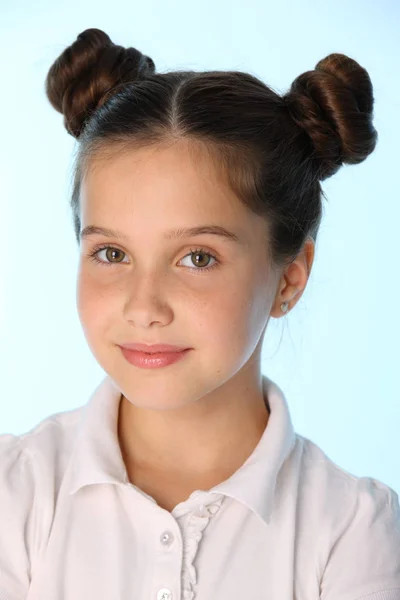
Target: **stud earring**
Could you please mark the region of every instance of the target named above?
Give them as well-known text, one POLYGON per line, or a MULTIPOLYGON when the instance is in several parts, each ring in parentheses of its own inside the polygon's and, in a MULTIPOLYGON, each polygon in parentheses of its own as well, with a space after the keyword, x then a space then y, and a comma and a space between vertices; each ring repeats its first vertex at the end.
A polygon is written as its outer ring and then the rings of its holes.
POLYGON ((281 309, 283 313, 286 313, 288 310, 288 302, 283 302, 281 305, 281 309))

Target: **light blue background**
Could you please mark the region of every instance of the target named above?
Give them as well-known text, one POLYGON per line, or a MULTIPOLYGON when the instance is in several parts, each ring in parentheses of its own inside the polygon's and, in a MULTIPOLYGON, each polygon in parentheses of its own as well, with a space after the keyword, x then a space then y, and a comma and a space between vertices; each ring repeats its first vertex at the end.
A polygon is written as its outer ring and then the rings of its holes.
POLYGON ((400 104, 399 59, 400 4, 393 0, 275 2, 222 0, 182 1, 108 2, 70 0, 66 5, 49 0, 16 2, 0 0, 1 128, 0 162, 1 166, 0 355, 2 390, 0 406, 0 433, 23 433, 48 415, 84 404, 104 373, 87 348, 74 304, 78 253, 68 205, 72 162, 75 141, 62 126, 62 116, 54 111, 44 95, 44 81, 52 61, 87 27, 103 28, 117 44, 136 47, 154 59, 158 71, 177 69, 231 69, 248 71, 261 78, 279 93, 284 93, 298 74, 313 68, 319 60, 334 51, 350 55, 369 71, 375 91, 375 125, 380 136, 375 152, 361 165, 344 167, 323 185, 329 201, 324 203, 324 215, 312 273, 302 300, 286 318, 270 321, 264 348, 263 372, 276 381, 286 393, 296 430, 318 444, 341 467, 357 475, 368 475, 380 479, 400 493, 400 444, 399 341, 400 333, 398 244, 400 213, 399 175, 400 104))

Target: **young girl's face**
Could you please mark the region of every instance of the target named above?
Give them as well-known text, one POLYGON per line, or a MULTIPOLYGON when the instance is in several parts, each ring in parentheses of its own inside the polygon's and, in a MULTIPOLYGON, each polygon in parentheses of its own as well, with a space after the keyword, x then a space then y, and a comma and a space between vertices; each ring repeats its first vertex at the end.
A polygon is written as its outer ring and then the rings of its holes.
POLYGON ((244 207, 218 175, 218 168, 205 154, 190 155, 184 142, 167 147, 139 150, 96 164, 81 185, 81 232, 89 225, 118 232, 110 236, 98 233, 82 237, 77 286, 77 308, 86 339, 95 358, 127 398, 137 406, 160 409, 179 408, 199 400, 229 382, 236 390, 254 388, 263 335, 266 327, 278 284, 277 276, 269 267, 265 221, 244 207), (184 358, 168 366, 155 369, 144 369, 133 365, 124 358, 119 345, 125 343, 170 344, 191 349, 184 358), (176 238, 167 234, 172 230, 182 230, 201 226, 220 226, 232 233, 238 240, 209 233, 176 238), (108 246, 92 256, 98 246, 108 246))

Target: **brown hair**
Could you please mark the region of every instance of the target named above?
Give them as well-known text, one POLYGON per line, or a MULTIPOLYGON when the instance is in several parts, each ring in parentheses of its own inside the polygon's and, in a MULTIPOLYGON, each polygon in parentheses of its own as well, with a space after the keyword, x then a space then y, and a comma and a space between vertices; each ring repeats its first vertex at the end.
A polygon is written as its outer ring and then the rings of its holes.
POLYGON ((137 147, 163 144, 186 139, 193 148, 200 147, 215 160, 233 191, 248 208, 266 219, 270 241, 269 254, 275 265, 280 266, 294 259, 309 236, 316 240, 322 214, 320 182, 334 174, 343 163, 356 164, 364 160, 376 147, 377 133, 373 126, 373 88, 367 71, 346 55, 334 53, 319 61, 315 68, 297 77, 286 94, 281 97, 255 76, 239 71, 182 71, 156 73, 154 61, 134 48, 115 45, 106 33, 98 29, 87 29, 53 62, 46 79, 46 94, 53 107, 64 115, 64 124, 68 132, 80 141, 75 163, 71 204, 76 238, 80 242, 80 217, 79 198, 81 182, 94 158, 99 159, 137 147))

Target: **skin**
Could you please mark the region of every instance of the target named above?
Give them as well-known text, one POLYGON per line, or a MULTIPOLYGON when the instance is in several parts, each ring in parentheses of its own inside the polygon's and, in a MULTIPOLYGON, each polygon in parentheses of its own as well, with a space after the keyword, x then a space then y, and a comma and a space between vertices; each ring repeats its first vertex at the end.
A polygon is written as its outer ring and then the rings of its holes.
MULTIPOLYGON (((219 175, 217 167, 200 151, 188 153, 185 140, 173 144, 131 151, 94 165, 83 181, 81 191, 81 214, 82 230, 87 224, 112 228, 125 235, 124 239, 97 234, 81 240, 77 287, 77 307, 84 334, 93 355, 121 392, 118 428, 120 447, 130 480, 157 499, 160 505, 170 509, 196 489, 208 489, 232 475, 251 454, 267 426, 269 413, 262 389, 261 358, 262 343, 270 317, 281 318, 281 302, 289 301, 289 311, 298 302, 307 284, 314 257, 314 241, 308 240, 292 265, 279 271, 270 266, 265 220, 249 211, 233 193, 219 175), (193 348, 182 361, 158 369, 139 369, 125 360, 118 345, 125 342, 164 343, 193 348), (240 237, 240 244, 209 234, 178 240, 163 239, 167 229, 193 227, 202 224, 220 224, 240 237), (219 263, 213 270, 202 272, 192 251, 199 248, 215 255, 219 263), (96 264, 89 256, 97 244, 112 246, 96 255, 104 264, 96 264)), ((212 266, 216 261, 205 254, 200 265, 212 266)))

